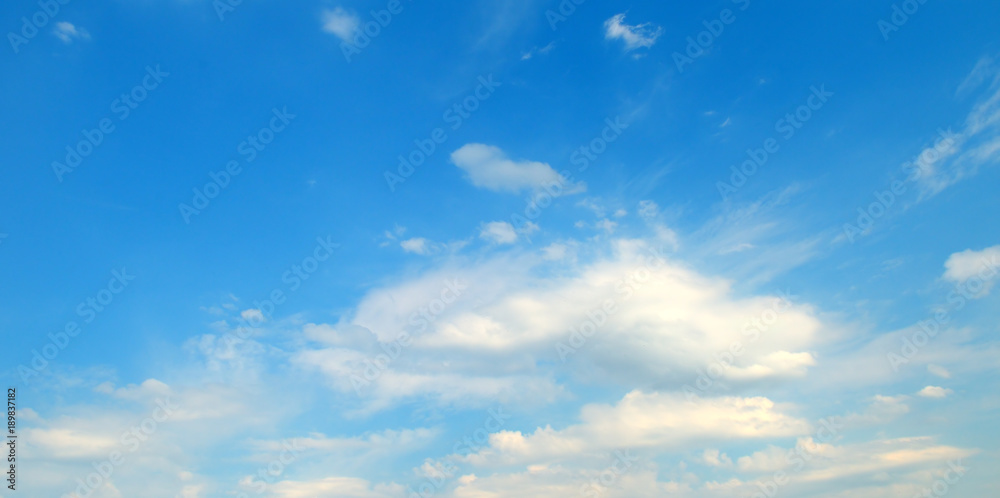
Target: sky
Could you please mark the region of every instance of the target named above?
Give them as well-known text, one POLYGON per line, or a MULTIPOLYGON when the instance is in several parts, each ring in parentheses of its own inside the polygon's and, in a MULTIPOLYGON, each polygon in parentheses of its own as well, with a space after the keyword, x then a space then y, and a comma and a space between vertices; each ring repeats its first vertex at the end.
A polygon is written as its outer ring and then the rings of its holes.
POLYGON ((1000 496, 999 342, 1000 276, 1000 4, 984 0, 605 2, 577 0, 363 1, 159 0, 87 2, 36 0, 7 3, 0 13, 3 129, 0 192, 0 371, 13 408, 15 468, 0 497, 555 497, 1000 496))

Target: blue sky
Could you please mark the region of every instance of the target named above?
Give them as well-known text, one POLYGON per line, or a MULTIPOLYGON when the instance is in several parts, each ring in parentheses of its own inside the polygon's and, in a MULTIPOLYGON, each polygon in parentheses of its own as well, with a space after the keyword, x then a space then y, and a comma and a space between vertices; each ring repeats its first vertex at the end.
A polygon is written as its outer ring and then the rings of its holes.
POLYGON ((2 377, 17 390, 19 446, 16 496, 172 497, 833 496, 997 495, 997 363, 1000 181, 1000 6, 993 2, 679 2, 469 1, 438 5, 401 1, 292 2, 171 0, 93 4, 42 0, 4 7, 2 168, 0 210, 0 322, 5 330, 2 377))

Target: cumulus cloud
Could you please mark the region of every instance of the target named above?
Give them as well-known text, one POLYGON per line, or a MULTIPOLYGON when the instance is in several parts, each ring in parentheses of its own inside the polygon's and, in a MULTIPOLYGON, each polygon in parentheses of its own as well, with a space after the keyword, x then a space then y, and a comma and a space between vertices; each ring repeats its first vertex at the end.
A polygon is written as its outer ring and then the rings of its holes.
POLYGON ((606 20, 604 24, 606 40, 622 40, 625 45, 625 51, 628 52, 643 47, 648 48, 653 46, 657 40, 663 33, 663 28, 649 23, 634 25, 625 24, 625 13, 620 13, 606 20))
MULTIPOLYGON (((945 459, 970 455, 971 450, 942 446, 921 437, 842 446, 811 441, 812 425, 798 413, 800 408, 772 396, 732 395, 733 387, 802 375, 816 363, 813 351, 824 327, 811 307, 795 303, 773 312, 778 296, 735 294, 726 280, 702 274, 654 249, 650 241, 618 238, 593 253, 570 240, 535 250, 510 251, 471 261, 457 257, 371 289, 339 324, 307 323, 281 358, 296 366, 325 380, 341 413, 349 416, 398 407, 417 398, 432 410, 514 404, 513 413, 538 413, 516 408, 567 398, 562 381, 568 377, 596 380, 621 392, 611 402, 587 403, 570 422, 523 419, 520 426, 495 432, 470 455, 449 455, 451 444, 435 456, 468 469, 453 476, 442 496, 579 496, 581 485, 601 478, 618 451, 628 447, 638 459, 612 486, 598 488, 606 496, 740 496, 752 494, 776 469, 789 468, 775 439, 798 438, 796 445, 815 454, 808 468, 797 471, 784 493, 803 497, 854 485, 838 481, 850 476, 870 484, 881 473, 899 474, 892 486, 918 486, 924 474, 945 459), (745 350, 716 380, 720 389, 691 399, 677 391, 738 340, 745 350), (682 465, 707 466, 723 481, 702 480, 663 463, 665 455, 692 456, 682 465), (374 365, 379 375, 358 395, 350 380, 374 365), (572 333, 590 320, 595 332, 579 348, 571 340, 572 333), (562 364, 556 346, 561 342, 574 350, 562 364), (393 344, 405 330, 413 340, 395 350, 393 344), (600 313, 606 300, 614 300, 614 311, 600 313), (767 329, 748 327, 757 318, 767 329)), ((157 467, 138 465, 140 471, 180 476, 186 470, 176 462, 207 447, 204 439, 220 444, 233 425, 258 429, 288 418, 250 408, 260 400, 259 390, 227 386, 229 379, 215 369, 239 373, 240 355, 266 355, 271 348, 250 341, 235 351, 222 339, 209 335, 192 342, 196 350, 219 362, 206 369, 215 380, 191 391, 153 380, 118 388, 104 383, 97 390, 115 401, 148 402, 151 396, 178 392, 181 407, 147 455, 167 455, 157 467)), ((437 446, 438 429, 373 430, 353 437, 303 432, 286 440, 250 440, 247 473, 266 464, 288 443, 299 449, 305 465, 267 488, 275 496, 400 496, 406 489, 387 478, 351 475, 350 469, 384 466, 395 453, 410 452, 424 459, 423 449, 437 446), (318 469, 349 469, 332 475, 318 469)), ((73 462, 72 477, 105 454, 120 436, 106 427, 127 427, 143 419, 141 414, 112 420, 78 417, 29 425, 37 449, 53 462, 73 462)), ((876 396, 868 410, 848 420, 858 424, 885 424, 907 412, 905 397, 876 396)), ((201 483, 197 475, 162 484, 162 496, 195 495, 201 483)), ((139 484, 122 471, 122 496, 131 496, 139 484)), ((879 489, 868 496, 896 495, 900 488, 879 489)), ((248 476, 241 488, 253 490, 248 476)))
POLYGON ((559 398, 564 387, 554 381, 556 369, 578 380, 598 379, 634 389, 638 383, 676 389, 696 382, 702 370, 739 342, 743 352, 715 379, 719 389, 802 376, 816 363, 811 351, 823 326, 810 309, 774 295, 733 297, 729 282, 699 274, 673 261, 644 240, 618 239, 606 242, 609 255, 581 259, 572 243, 564 242, 525 252, 501 253, 487 259, 463 262, 455 258, 437 263, 437 268, 369 292, 342 323, 329 326, 311 325, 306 328, 308 337, 330 337, 293 354, 293 363, 324 375, 333 390, 355 395, 350 376, 362 373, 371 360, 405 331, 413 341, 364 388, 361 397, 362 411, 387 408, 418 395, 445 404, 483 405, 498 397, 516 403, 559 398), (368 341, 340 339, 348 326, 363 330, 368 341), (551 265, 561 265, 559 275, 552 275, 551 265), (578 330, 588 333, 582 343, 578 330))
POLYGON ((496 244, 512 244, 517 241, 518 235, 514 228, 509 222, 501 221, 485 223, 480 232, 480 238, 484 239, 496 244))
MULTIPOLYGON (((948 446, 936 445, 932 439, 927 437, 888 439, 842 446, 816 441, 811 437, 799 438, 794 448, 785 449, 772 446, 748 456, 738 458, 740 469, 752 474, 763 474, 764 479, 771 478, 774 472, 784 470, 791 479, 791 486, 803 489, 813 483, 824 483, 820 489, 829 489, 832 481, 854 477, 877 475, 881 472, 919 468, 932 469, 951 459, 959 459, 972 455, 974 451, 948 446)), ((762 481, 749 481, 749 485, 762 481)), ((799 495, 810 495, 800 491, 799 495)))
POLYGON ((503 431, 491 435, 488 447, 462 459, 476 465, 519 465, 557 461, 581 454, 625 448, 640 449, 647 448, 677 450, 685 446, 705 441, 727 441, 735 439, 754 439, 805 435, 811 428, 807 422, 784 413, 766 398, 745 398, 731 397, 687 400, 683 395, 632 391, 615 405, 595 404, 585 406, 581 411, 581 423, 559 430, 541 426, 528 435, 517 431, 503 431))
POLYGON ((324 11, 323 16, 323 31, 330 33, 338 37, 343 41, 347 43, 353 43, 354 38, 358 31, 360 24, 360 20, 358 16, 339 7, 333 9, 324 11))
POLYGON ((465 145, 451 154, 451 161, 465 172, 469 180, 474 186, 498 192, 517 193, 527 190, 536 190, 556 187, 564 193, 573 193, 581 191, 583 184, 573 184, 564 178, 546 163, 526 160, 512 160, 498 147, 475 143, 465 145))
POLYGON ((544 379, 545 373, 534 366, 538 361, 572 362, 589 375, 599 372, 609 379, 668 382, 678 388, 695 380, 698 369, 706 366, 715 356, 739 342, 746 350, 722 375, 723 381, 737 383, 802 375, 815 361, 809 350, 822 326, 808 308, 785 302, 779 296, 731 297, 727 281, 705 277, 674 263, 643 241, 622 239, 609 242, 615 256, 584 263, 573 263, 566 274, 555 278, 544 270, 547 262, 566 256, 566 245, 551 246, 518 257, 500 256, 470 265, 444 268, 370 293, 361 302, 351 323, 369 329, 383 342, 390 342, 403 330, 414 331, 414 352, 392 365, 388 372, 417 375, 407 358, 448 356, 448 351, 464 350, 463 361, 449 360, 448 374, 458 375, 484 371, 475 359, 510 355, 502 370, 544 379), (440 296, 444 282, 457 278, 470 284, 460 300, 436 308, 437 313, 429 317, 431 303, 440 296), (578 347, 572 331, 592 326, 601 330, 578 347), (758 329, 752 324, 756 316, 765 319, 758 329))
POLYGON ((952 254, 945 263, 946 272, 942 275, 945 280, 967 287, 969 291, 977 297, 983 297, 988 294, 1000 272, 1000 245, 978 251, 968 250, 952 254))

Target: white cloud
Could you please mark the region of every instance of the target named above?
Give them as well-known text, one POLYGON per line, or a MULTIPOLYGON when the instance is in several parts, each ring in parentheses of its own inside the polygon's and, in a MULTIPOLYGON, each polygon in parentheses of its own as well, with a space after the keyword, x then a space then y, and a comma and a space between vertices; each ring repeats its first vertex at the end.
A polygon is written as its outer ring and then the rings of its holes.
POLYGON ((497 147, 481 144, 468 144, 452 153, 451 159, 454 164, 465 172, 473 185, 493 191, 515 193, 527 190, 538 190, 543 188, 556 186, 564 194, 581 191, 582 185, 568 183, 564 178, 546 163, 525 160, 515 161, 508 158, 502 150, 497 147))
POLYGON ((349 453, 353 454, 378 452, 385 453, 398 452, 404 448, 419 447, 427 445, 439 435, 439 431, 425 428, 418 429, 386 430, 361 436, 345 438, 332 438, 320 433, 314 433, 306 437, 297 437, 279 441, 272 440, 256 441, 252 445, 259 451, 266 454, 279 453, 288 446, 299 452, 306 453, 312 452, 323 453, 349 453))
POLYGON ((258 322, 262 322, 266 320, 261 310, 257 309, 246 309, 240 313, 242 318, 249 321, 254 320, 258 322))
POLYGON ((616 229, 618 227, 618 223, 607 219, 602 219, 595 223, 595 228, 602 230, 609 234, 613 233, 616 229))
MULTIPOLYGON (((19 420, 23 445, 18 455, 28 467, 38 468, 41 472, 33 486, 40 496, 62 496, 81 487, 75 479, 85 479, 102 462, 107 462, 111 454, 116 452, 125 464, 115 468, 114 479, 105 481, 91 496, 109 497, 132 496, 179 496, 184 486, 181 481, 183 459, 178 444, 197 451, 199 445, 179 427, 187 423, 178 419, 179 412, 162 411, 156 403, 138 402, 124 404, 115 399, 107 404, 96 403, 88 406, 78 406, 62 410, 63 414, 49 419, 19 420), (147 494, 137 490, 146 485, 157 491, 147 494)), ((174 399, 163 406, 176 408, 178 399, 174 399)), ((201 438, 203 427, 191 430, 201 438)), ((142 387, 129 386, 134 392, 142 387)), ((218 435, 224 431, 212 431, 218 435)))
MULTIPOLYGON (((114 434, 108 434, 106 430, 103 434, 95 433, 85 429, 65 426, 56 428, 46 429, 32 428, 23 430, 24 438, 29 441, 31 446, 47 453, 57 459, 89 458, 104 457, 111 451, 117 449, 119 443, 114 434)), ((79 425, 84 425, 81 420, 79 425)), ((74 425, 78 424, 70 422, 74 425)))
POLYGON ((930 398, 938 398, 936 399, 944 398, 948 396, 954 392, 950 389, 934 386, 926 386, 918 392, 918 395, 923 397, 930 398))
POLYGON ((68 22, 57 22, 53 32, 59 39, 68 44, 72 43, 75 40, 90 40, 90 35, 86 30, 78 27, 68 22))
POLYGON ((459 458, 475 465, 525 465, 531 463, 556 462, 595 452, 609 452, 620 448, 674 450, 708 441, 725 441, 806 435, 812 429, 809 423, 786 414, 767 398, 743 398, 735 397, 686 399, 679 394, 632 391, 615 405, 597 404, 586 405, 581 410, 581 423, 557 431, 546 425, 527 435, 517 431, 503 431, 492 434, 487 447, 476 453, 459 458))
POLYGON ((509 222, 503 221, 496 221, 494 222, 486 223, 482 228, 479 235, 482 239, 487 240, 496 244, 512 244, 517 241, 518 235, 514 228, 509 222))
POLYGON ((783 469, 788 465, 788 450, 772 446, 770 446, 764 450, 756 452, 748 456, 744 456, 737 459, 737 466, 740 471, 746 473, 768 473, 783 469))
POLYGON ((383 233, 383 241, 378 245, 381 247, 386 247, 392 244, 404 235, 407 229, 397 224, 392 231, 386 229, 383 233))
POLYGON ((609 255, 580 262, 571 241, 527 252, 501 253, 484 260, 470 261, 454 258, 436 263, 438 267, 369 292, 341 324, 331 327, 307 326, 306 335, 329 338, 319 350, 311 347, 294 354, 293 363, 323 374, 333 390, 355 395, 349 377, 365 369, 365 361, 379 352, 378 341, 389 344, 407 330, 413 344, 387 367, 364 393, 360 402, 372 409, 388 407, 413 396, 426 395, 442 403, 480 404, 500 395, 513 402, 558 398, 563 388, 552 379, 555 368, 576 379, 596 378, 628 388, 644 383, 678 388, 696 382, 699 372, 739 341, 745 349, 717 381, 727 387, 800 377, 816 363, 811 351, 823 328, 810 307, 782 301, 778 296, 734 297, 727 281, 701 275, 656 253, 646 241, 620 239, 607 242, 609 255), (449 303, 439 302, 446 282, 457 280, 467 285, 460 298, 449 303), (337 339, 346 325, 367 331, 368 342, 337 339), (597 331, 577 349, 572 333, 582 328, 595 327, 597 331), (769 324, 758 334, 746 327, 754 317, 765 317, 769 324), (552 275, 552 264, 560 265, 559 275, 552 275), (609 301, 614 311, 603 310, 609 301))
MULTIPOLYGON (((824 489, 829 490, 832 482, 850 477, 874 476, 881 472, 911 468, 934 468, 951 459, 959 459, 972 455, 973 451, 947 446, 933 445, 932 439, 924 437, 888 439, 842 446, 814 441, 812 436, 798 439, 794 450, 800 461, 806 461, 805 465, 793 464, 788 457, 789 450, 771 446, 764 450, 738 459, 741 470, 751 473, 762 474, 765 479, 771 478, 775 471, 784 470, 791 479, 791 486, 822 481, 824 489)), ((789 493, 793 495, 806 495, 809 493, 789 493)))
POLYGON ((115 389, 111 382, 105 382, 95 387, 93 391, 106 394, 122 399, 137 401, 150 401, 160 397, 167 397, 172 395, 172 391, 170 387, 164 383, 155 379, 148 379, 138 385, 130 385, 115 389))
POLYGON ((719 470, 732 466, 729 457, 714 450, 707 451, 692 462, 713 468, 712 473, 725 481, 701 479, 686 463, 670 468, 659 467, 640 453, 640 459, 629 468, 609 479, 607 456, 604 461, 589 459, 571 465, 525 464, 522 471, 500 472, 481 477, 477 474, 467 474, 458 479, 460 483, 453 496, 460 497, 530 496, 544 498, 556 498, 581 495, 582 486, 596 482, 589 495, 620 498, 663 496, 691 498, 722 498, 760 495, 771 486, 777 472, 783 472, 780 496, 847 496, 869 498, 885 496, 917 496, 941 477, 941 467, 973 455, 976 451, 935 444, 930 438, 910 438, 888 439, 841 446, 816 442, 810 437, 800 437, 793 448, 785 449, 770 445, 765 449, 739 459, 742 463, 741 473, 752 477, 743 480, 719 470), (792 452, 799 455, 800 464, 786 458, 792 452), (674 480, 659 481, 663 475, 671 476, 674 480))
MULTIPOLYGON (((631 447, 640 459, 599 496, 747 496, 758 490, 755 474, 766 480, 782 463, 775 438, 800 438, 797 445, 817 455, 781 491, 790 496, 817 496, 817 488, 836 496, 880 496, 842 491, 853 486, 892 485, 880 495, 896 496, 901 486, 927 485, 921 476, 948 459, 965 457, 971 451, 938 445, 925 438, 885 440, 848 446, 816 443, 806 436, 812 429, 796 408, 773 397, 721 394, 739 390, 746 379, 798 376, 813 363, 818 338, 828 336, 809 305, 790 306, 752 345, 743 332, 746 324, 774 305, 774 296, 736 295, 725 280, 700 274, 680 262, 665 259, 626 298, 614 289, 650 261, 649 241, 616 239, 603 248, 566 241, 533 251, 517 250, 471 261, 457 257, 373 289, 336 325, 306 323, 281 359, 320 373, 335 392, 332 400, 349 415, 359 402, 368 410, 386 409, 415 398, 435 413, 435 403, 463 408, 516 402, 511 412, 525 417, 516 426, 493 434, 485 447, 466 458, 425 454, 423 448, 451 448, 452 440, 437 441, 437 429, 366 429, 362 435, 334 436, 303 432, 287 441, 303 450, 303 457, 282 480, 268 487, 268 496, 295 498, 336 496, 377 497, 402 496, 406 489, 359 469, 386 468, 396 472, 395 452, 422 457, 440 456, 464 467, 439 494, 443 496, 575 496, 610 466, 615 451, 631 447), (585 404, 575 419, 531 420, 530 415, 548 411, 518 410, 518 403, 567 399, 552 372, 568 377, 586 375, 622 392, 614 401, 585 404), (719 380, 719 390, 691 400, 671 390, 694 379, 701 368, 739 339, 747 350, 719 380), (540 366, 558 362, 553 346, 607 298, 618 304, 583 348, 557 370, 540 366), (404 329, 415 339, 358 401, 348 381, 404 329), (460 299, 444 307, 423 329, 407 328, 409 320, 442 296, 447 281, 459 277, 469 286, 460 299), (710 466, 714 483, 686 466, 710 466), (881 473, 891 473, 893 480, 880 480, 881 473), (347 469, 332 475, 322 469, 347 469)), ((247 446, 245 474, 268 464, 285 443, 274 439, 245 441, 244 436, 278 438, 271 430, 300 415, 302 397, 281 398, 268 391, 236 385, 219 368, 244 379, 237 368, 239 355, 267 355, 271 346, 233 350, 220 339, 209 335, 194 341, 206 357, 220 362, 205 369, 209 380, 197 389, 182 390, 153 379, 119 388, 107 383, 98 389, 116 403, 177 391, 181 409, 139 459, 115 472, 121 496, 142 496, 143 475, 184 476, 169 483, 156 482, 151 497, 196 496, 216 490, 218 484, 192 474, 178 464, 221 447, 247 446), (293 415, 250 410, 264 396, 278 409, 292 407, 293 415)), ((86 476, 90 462, 103 458, 121 432, 147 415, 89 419, 81 416, 25 426, 42 432, 26 438, 60 476, 86 476)), ((905 397, 879 396, 855 422, 883 424, 906 412, 905 397)), ((279 377, 275 383, 289 390, 295 384, 279 377)), ((755 382, 754 393, 768 389, 767 382, 755 382)))
POLYGON ((642 200, 639 204, 639 210, 638 212, 640 217, 649 221, 659 215, 659 207, 655 201, 649 200, 642 200))
POLYGON ((959 132, 945 131, 936 145, 923 151, 911 162, 919 167, 913 176, 921 188, 920 201, 933 196, 959 181, 976 175, 981 166, 995 164, 1000 155, 1000 93, 1000 73, 997 66, 988 58, 980 61, 959 88, 959 93, 966 93, 988 81, 985 91, 966 117, 963 128, 959 132))
POLYGON ((324 11, 323 18, 323 30, 328 33, 334 34, 346 43, 353 43, 353 40, 358 31, 360 24, 360 20, 357 15, 351 13, 339 6, 334 9, 324 11))
POLYGON ((996 278, 1000 272, 1000 245, 978 251, 968 250, 952 254, 945 263, 945 271, 943 278, 956 284, 967 286, 969 291, 977 297, 982 297, 988 294, 996 278), (974 289, 975 285, 980 288, 974 289))
POLYGON ((996 84, 998 78, 1000 78, 1000 72, 995 60, 991 56, 986 56, 979 60, 973 70, 959 86, 957 92, 959 94, 964 94, 973 89, 981 85, 988 80, 993 80, 993 84, 996 84))
POLYGON ((537 54, 547 54, 555 47, 556 43, 554 41, 541 48, 535 47, 530 50, 522 55, 521 60, 529 60, 537 54))
POLYGON ((271 497, 280 498, 395 498, 404 495, 405 489, 399 484, 378 484, 374 485, 363 479, 348 477, 328 477, 310 481, 296 481, 286 480, 275 483, 270 488, 271 497))
POLYGON ((412 238, 400 241, 400 247, 406 252, 426 256, 447 253, 456 253, 466 246, 470 240, 461 240, 445 242, 437 242, 421 237, 414 237, 412 238))
POLYGON ((545 260, 555 261, 562 260, 567 257, 569 248, 566 244, 560 243, 554 243, 547 246, 542 249, 542 258, 545 260))
POLYGON ((418 237, 405 240, 400 243, 400 246, 407 252, 423 255, 427 255, 431 253, 430 244, 428 239, 418 237))
POLYGON ((732 468, 733 463, 730 457, 716 449, 706 449, 702 456, 702 462, 707 465, 714 467, 727 468, 732 468))
MULTIPOLYGON (((459 485, 452 495, 456 498, 494 498, 516 496, 529 496, 533 498, 562 498, 578 496, 594 496, 622 498, 678 496, 693 497, 689 483, 659 482, 656 469, 647 465, 640 468, 635 464, 620 475, 616 475, 611 486, 603 486, 601 481, 608 482, 610 473, 607 467, 612 462, 607 462, 582 468, 568 468, 564 466, 535 465, 527 467, 523 472, 498 473, 481 477, 475 474, 467 474, 459 478, 459 485)), ((720 498, 724 495, 710 495, 720 498)))
POLYGON ((634 25, 625 24, 625 14, 623 13, 614 16, 605 21, 604 26, 606 39, 611 40, 619 39, 623 41, 625 45, 625 51, 628 52, 643 47, 647 48, 652 47, 663 32, 663 28, 649 23, 634 25))

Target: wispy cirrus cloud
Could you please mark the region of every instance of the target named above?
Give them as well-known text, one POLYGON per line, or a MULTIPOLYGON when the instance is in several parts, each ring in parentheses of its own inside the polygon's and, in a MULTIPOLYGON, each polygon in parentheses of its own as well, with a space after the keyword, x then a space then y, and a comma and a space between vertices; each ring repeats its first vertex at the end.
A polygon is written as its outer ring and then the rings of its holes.
POLYGON ((605 36, 606 40, 621 40, 624 44, 625 53, 641 48, 648 48, 652 47, 663 33, 663 28, 650 23, 645 23, 634 25, 630 25, 625 22, 626 13, 620 13, 606 20, 604 24, 605 36))
POLYGON ((912 162, 918 166, 913 175, 920 190, 920 201, 932 197, 962 180, 975 176, 982 167, 995 164, 1000 157, 1000 70, 991 57, 984 57, 974 68, 959 87, 958 94, 968 94, 979 88, 984 88, 965 118, 960 130, 956 132, 948 131, 949 147, 943 150, 925 149, 912 162))

